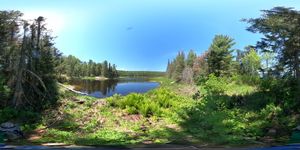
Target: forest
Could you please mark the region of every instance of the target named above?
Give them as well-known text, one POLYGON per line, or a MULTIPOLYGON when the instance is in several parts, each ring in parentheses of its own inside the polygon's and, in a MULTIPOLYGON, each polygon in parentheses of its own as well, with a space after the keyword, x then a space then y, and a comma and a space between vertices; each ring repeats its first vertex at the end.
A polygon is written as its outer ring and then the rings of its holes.
POLYGON ((108 63, 106 60, 101 63, 97 63, 91 60, 87 62, 82 61, 71 55, 67 56, 63 56, 61 52, 55 47, 54 39, 51 35, 50 31, 45 27, 45 18, 40 16, 33 21, 22 19, 23 14, 18 11, 1 11, 0 21, 1 27, 1 35, 0 46, 1 50, 0 59, 1 63, 0 78, 1 85, 0 89, 1 97, 1 108, 10 106, 16 108, 23 108, 37 110, 41 110, 55 104, 58 99, 58 93, 57 80, 62 81, 68 77, 89 77, 102 76, 106 78, 118 78, 118 72, 115 64, 108 63))
POLYGON ((120 70, 118 71, 120 76, 124 76, 135 77, 154 77, 165 76, 165 72, 153 71, 128 71, 120 70))
POLYGON ((97 63, 91 60, 90 60, 87 62, 82 61, 74 56, 70 55, 69 56, 61 58, 61 62, 57 68, 57 72, 58 71, 60 76, 62 75, 66 75, 70 77, 88 77, 101 76, 109 78, 117 78, 118 76, 118 72, 115 64, 112 64, 106 61, 106 60, 101 63, 97 63))
POLYGON ((44 26, 44 17, 39 17, 33 21, 23 20, 21 11, 0 11, 0 123, 12 120, 21 124, 25 133, 32 133, 43 132, 38 140, 24 140, 28 142, 38 144, 49 142, 61 142, 69 144, 86 145, 115 145, 154 144, 164 144, 169 143, 199 145, 207 144, 211 146, 220 145, 260 145, 290 143, 293 129, 300 124, 300 33, 300 12, 292 8, 280 7, 275 7, 269 10, 263 10, 259 18, 241 19, 249 25, 246 30, 263 36, 255 45, 245 45, 245 49, 235 49, 235 40, 229 36, 220 34, 215 36, 207 50, 198 55, 195 50, 190 50, 187 54, 180 50, 175 58, 168 61, 166 72, 118 71, 116 65, 105 61, 98 63, 91 60, 87 62, 83 61, 71 55, 65 56, 55 47, 54 38, 44 26), (160 83, 160 87, 143 94, 139 93, 134 93, 124 96, 118 94, 102 99, 75 94, 58 86, 58 82, 64 77, 93 77, 100 76, 108 78, 117 78, 121 76, 149 76, 160 83), (73 100, 84 101, 83 104, 73 100))

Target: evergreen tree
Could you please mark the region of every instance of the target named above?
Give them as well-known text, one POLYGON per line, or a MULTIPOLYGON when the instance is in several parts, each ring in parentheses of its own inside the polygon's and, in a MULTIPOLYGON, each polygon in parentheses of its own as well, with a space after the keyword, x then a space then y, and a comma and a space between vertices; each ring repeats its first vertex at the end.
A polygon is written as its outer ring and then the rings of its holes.
POLYGON ((179 52, 175 60, 175 68, 173 78, 174 79, 177 81, 180 81, 182 78, 182 73, 185 67, 185 56, 183 51, 181 52, 179 52))
POLYGON ((188 54, 187 58, 186 62, 187 60, 187 66, 191 68, 193 67, 194 63, 195 60, 197 56, 195 52, 192 50, 190 50, 188 54))
POLYGON ((103 76, 106 77, 108 77, 109 73, 108 75, 108 62, 105 60, 102 65, 102 71, 101 71, 103 76))
POLYGON ((209 73, 213 73, 217 76, 219 76, 228 75, 230 72, 230 70, 232 59, 233 58, 231 54, 233 52, 232 47, 234 44, 234 40, 231 38, 227 36, 223 35, 216 35, 209 49, 208 54, 207 60, 208 62, 209 73))
POLYGON ((112 69, 112 74, 113 74, 112 78, 117 78, 119 76, 118 73, 117 68, 116 70, 116 66, 117 65, 113 64, 112 69))
POLYGON ((54 46, 52 40, 54 39, 50 35, 48 30, 44 26, 44 21, 43 17, 39 17, 31 24, 22 18, 22 14, 18 11, 0 11, 0 65, 0 76, 5 76, 5 78, 0 80, 5 86, 0 88, 1 89, 11 89, 11 94, 9 98, 8 96, 3 100, 1 96, 3 104, 12 106, 16 108, 22 108, 26 106, 36 110, 41 110, 46 105, 55 103, 57 94, 55 69, 59 61, 60 53, 54 46))
POLYGON ((167 77, 170 78, 172 77, 173 69, 174 71, 173 66, 173 62, 170 62, 170 60, 168 60, 167 68, 166 73, 167 73, 167 77))
POLYGON ((272 51, 277 54, 278 61, 277 68, 283 68, 278 70, 281 74, 285 74, 289 75, 298 79, 300 85, 300 33, 299 35, 300 29, 300 24, 299 26, 300 18, 300 12, 295 10, 291 8, 280 7, 276 7, 270 10, 264 10, 262 17, 254 19, 244 20, 251 24, 248 30, 255 33, 260 33, 264 35, 261 41, 257 43, 257 47, 263 51, 261 52, 268 51, 272 51))

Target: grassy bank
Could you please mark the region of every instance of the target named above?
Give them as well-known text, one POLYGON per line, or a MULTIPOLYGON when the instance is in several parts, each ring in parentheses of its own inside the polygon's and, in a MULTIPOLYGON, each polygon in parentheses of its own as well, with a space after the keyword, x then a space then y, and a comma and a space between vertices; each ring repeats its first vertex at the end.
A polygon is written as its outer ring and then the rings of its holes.
POLYGON ((289 116, 284 116, 282 108, 271 103, 266 103, 266 96, 254 85, 250 85, 243 83, 239 83, 236 79, 226 78, 218 78, 213 76, 198 86, 194 86, 183 84, 177 84, 166 78, 153 78, 152 81, 157 81, 161 83, 160 87, 144 94, 130 94, 126 96, 115 95, 105 99, 101 99, 85 96, 81 96, 71 93, 64 89, 60 89, 61 97, 57 108, 45 111, 40 121, 34 126, 23 126, 27 131, 28 138, 26 142, 40 144, 38 143, 54 142, 83 145, 123 145, 148 144, 161 144, 168 143, 205 145, 234 145, 257 144, 258 142, 264 142, 264 137, 269 137, 268 130, 276 127, 278 135, 271 137, 275 143, 287 141, 288 133, 298 118, 289 116), (200 94, 194 94, 200 91, 200 94))

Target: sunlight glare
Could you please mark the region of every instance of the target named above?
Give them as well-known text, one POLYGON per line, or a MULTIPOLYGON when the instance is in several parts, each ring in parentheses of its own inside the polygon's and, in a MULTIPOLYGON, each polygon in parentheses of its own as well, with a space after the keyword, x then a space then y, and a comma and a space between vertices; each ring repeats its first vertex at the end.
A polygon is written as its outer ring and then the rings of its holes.
POLYGON ((57 35, 62 31, 66 24, 66 20, 62 13, 50 11, 32 11, 28 12, 24 12, 24 19, 28 19, 32 20, 32 21, 40 16, 43 16, 46 20, 46 26, 48 30, 52 31, 52 32, 55 36, 57 35))

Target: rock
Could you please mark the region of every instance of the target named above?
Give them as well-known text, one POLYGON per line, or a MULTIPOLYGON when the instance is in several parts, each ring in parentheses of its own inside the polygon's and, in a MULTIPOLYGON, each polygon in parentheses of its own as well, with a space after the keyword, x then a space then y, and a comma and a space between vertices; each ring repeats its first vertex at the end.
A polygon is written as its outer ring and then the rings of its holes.
POLYGON ((1 132, 8 138, 6 139, 13 140, 17 139, 19 138, 24 137, 23 132, 21 130, 19 125, 9 122, 5 122, 6 123, 2 123, 0 126, 0 132, 1 132))

